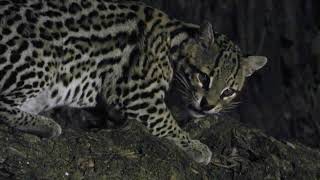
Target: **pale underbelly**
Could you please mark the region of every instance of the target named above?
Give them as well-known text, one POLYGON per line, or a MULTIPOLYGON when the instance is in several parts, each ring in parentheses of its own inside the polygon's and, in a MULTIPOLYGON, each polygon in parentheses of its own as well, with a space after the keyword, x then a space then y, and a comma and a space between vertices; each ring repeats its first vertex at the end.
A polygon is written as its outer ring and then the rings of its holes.
POLYGON ((46 110, 51 109, 57 106, 55 102, 52 99, 51 100, 49 94, 51 93, 47 90, 43 91, 35 97, 27 99, 20 107, 19 109, 25 112, 36 114, 40 113, 42 111, 46 110))

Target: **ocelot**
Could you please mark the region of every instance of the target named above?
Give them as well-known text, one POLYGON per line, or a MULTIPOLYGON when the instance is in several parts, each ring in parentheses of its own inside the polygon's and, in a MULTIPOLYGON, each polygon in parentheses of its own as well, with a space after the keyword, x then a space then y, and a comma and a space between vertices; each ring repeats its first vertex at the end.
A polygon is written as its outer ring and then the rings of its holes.
POLYGON ((209 164, 212 154, 209 148, 197 140, 191 139, 188 134, 178 126, 164 100, 167 91, 171 88, 177 88, 190 116, 197 117, 218 113, 228 106, 242 88, 245 78, 265 65, 267 61, 266 57, 256 56, 244 56, 236 45, 221 34, 214 32, 210 23, 204 23, 200 25, 186 23, 170 17, 163 12, 139 2, 92 0, 1 0, 0 6, 0 120, 9 126, 25 132, 48 138, 59 136, 62 131, 60 125, 51 119, 37 114, 41 112, 58 106, 85 107, 91 107, 96 105, 96 97, 100 96, 109 108, 121 111, 127 119, 137 120, 146 126, 153 135, 169 139, 186 152, 191 158, 200 163, 209 164), (171 86, 173 82, 178 86, 171 86))

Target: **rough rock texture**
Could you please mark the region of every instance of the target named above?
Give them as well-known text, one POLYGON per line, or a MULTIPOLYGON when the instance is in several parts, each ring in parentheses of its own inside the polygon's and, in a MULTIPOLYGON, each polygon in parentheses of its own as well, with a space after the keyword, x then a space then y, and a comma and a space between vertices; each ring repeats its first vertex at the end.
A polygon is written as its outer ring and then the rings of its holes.
POLYGON ((87 179, 107 179, 157 179, 161 180, 168 179, 172 180, 195 179, 295 179, 315 180, 320 178, 320 152, 306 147, 302 145, 279 141, 266 135, 259 130, 248 128, 230 119, 221 120, 214 118, 210 118, 190 123, 186 127, 191 134, 207 144, 214 152, 213 160, 207 167, 191 161, 182 151, 168 141, 150 136, 141 125, 133 121, 122 128, 110 130, 106 129, 93 131, 87 131, 65 128, 62 136, 51 140, 42 140, 35 136, 11 131, 6 126, 0 125, 0 179, 70 179, 74 180, 87 179))

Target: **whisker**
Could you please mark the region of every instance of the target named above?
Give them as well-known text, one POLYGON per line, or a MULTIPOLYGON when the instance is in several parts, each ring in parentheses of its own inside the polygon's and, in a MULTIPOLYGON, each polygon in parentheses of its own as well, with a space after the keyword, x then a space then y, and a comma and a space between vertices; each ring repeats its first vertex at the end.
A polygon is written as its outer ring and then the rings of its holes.
POLYGON ((220 111, 220 112, 227 113, 233 112, 234 108, 225 108, 220 111))
POLYGON ((193 91, 191 94, 192 99, 197 102, 198 100, 198 99, 193 91))
POLYGON ((227 106, 222 109, 234 109, 238 106, 227 106))
POLYGON ((177 78, 178 76, 182 82, 187 86, 185 87, 189 87, 190 89, 190 86, 188 82, 184 76, 180 73, 179 72, 175 74, 177 74, 177 78))
POLYGON ((197 101, 198 99, 194 93, 195 92, 191 91, 191 87, 190 85, 184 76, 179 72, 177 72, 174 77, 174 80, 178 81, 178 82, 180 86, 185 88, 191 92, 185 92, 187 91, 178 90, 181 92, 189 98, 194 101, 197 101))
POLYGON ((177 90, 179 91, 184 99, 189 101, 190 103, 190 104, 194 101, 191 101, 195 99, 190 95, 191 94, 183 90, 178 88, 177 90))
POLYGON ((178 87, 177 89, 181 94, 184 100, 186 100, 187 105, 194 104, 194 102, 198 102, 198 99, 191 85, 185 77, 181 72, 176 72, 174 75, 173 79, 178 87))
POLYGON ((223 108, 221 111, 225 112, 229 112, 235 109, 236 108, 231 108, 225 107, 227 108, 223 108))
POLYGON ((231 102, 230 105, 238 105, 242 103, 243 102, 237 101, 239 102, 231 102))
POLYGON ((189 94, 186 92, 180 89, 177 90, 181 93, 183 93, 181 94, 187 97, 189 97, 189 94))
POLYGON ((187 85, 177 77, 175 77, 174 80, 176 80, 177 84, 181 87, 188 89, 189 89, 188 85, 187 85))
POLYGON ((174 77, 173 81, 174 79, 177 83, 178 82, 179 85, 181 86, 181 84, 184 88, 188 88, 184 82, 183 84, 183 82, 179 77, 175 76, 174 77))

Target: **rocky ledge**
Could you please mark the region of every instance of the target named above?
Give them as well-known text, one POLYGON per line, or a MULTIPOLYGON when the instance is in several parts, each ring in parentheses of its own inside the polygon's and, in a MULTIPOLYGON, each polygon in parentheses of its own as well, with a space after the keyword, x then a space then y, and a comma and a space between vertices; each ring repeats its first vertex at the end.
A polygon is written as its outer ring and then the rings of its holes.
POLYGON ((313 180, 320 179, 320 152, 300 144, 280 141, 266 135, 260 130, 249 128, 231 119, 220 119, 211 117, 188 123, 185 127, 192 135, 208 145, 212 150, 214 155, 211 163, 206 166, 193 162, 179 149, 170 142, 153 137, 137 122, 129 122, 126 126, 116 129, 101 129, 83 130, 75 128, 64 128, 63 134, 59 137, 54 139, 41 139, 35 136, 14 131, 0 124, 0 179, 98 179, 168 179, 172 180, 181 179, 302 179, 313 180))

